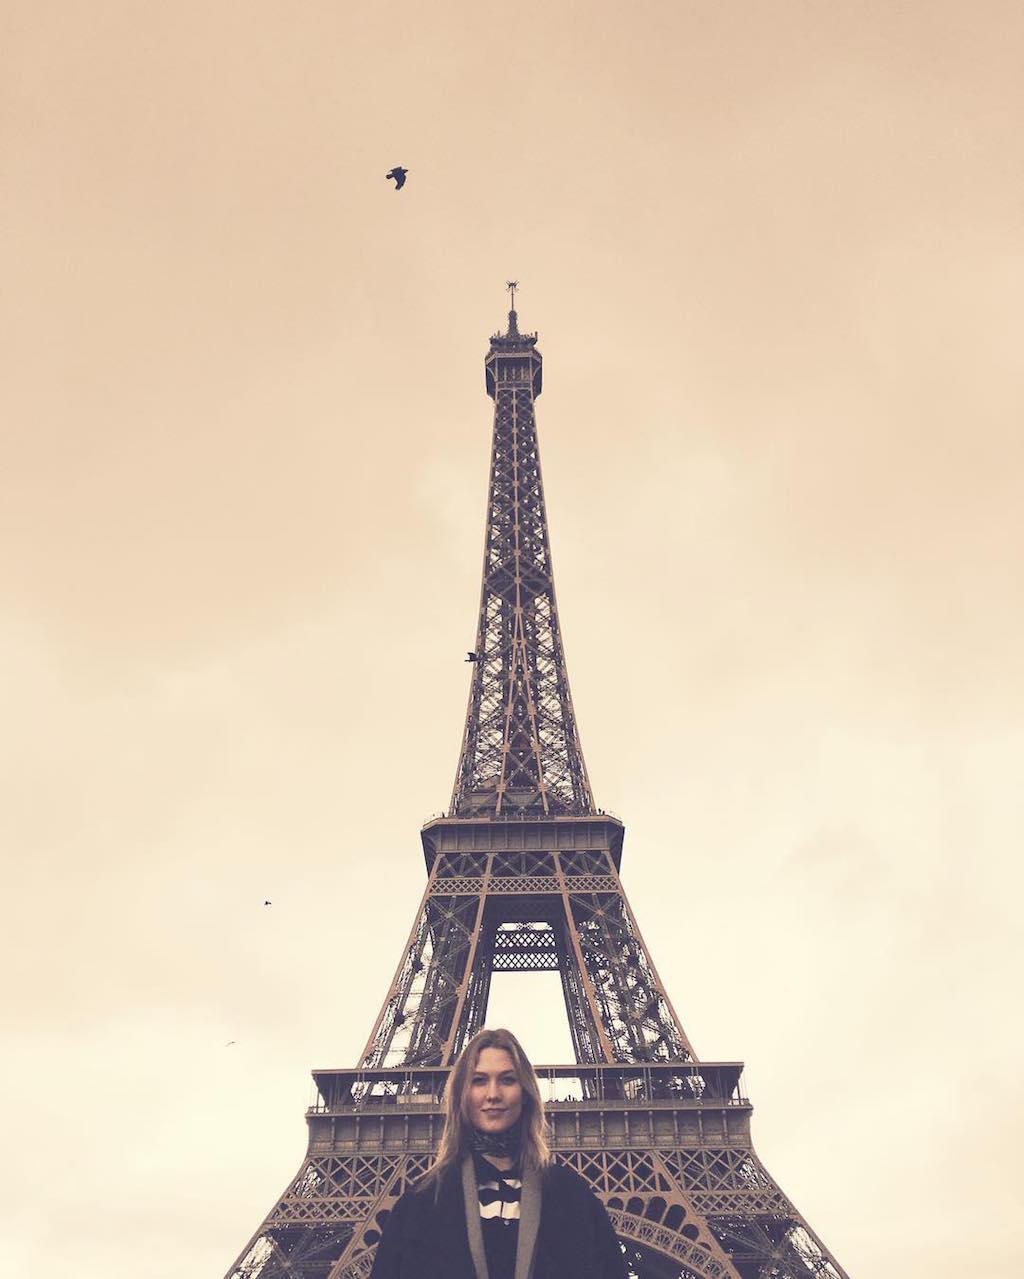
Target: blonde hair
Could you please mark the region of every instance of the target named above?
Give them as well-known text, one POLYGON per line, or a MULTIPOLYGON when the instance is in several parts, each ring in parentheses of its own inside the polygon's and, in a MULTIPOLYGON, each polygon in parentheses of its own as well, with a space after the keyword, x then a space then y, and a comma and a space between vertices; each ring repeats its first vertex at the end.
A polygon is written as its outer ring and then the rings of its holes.
POLYGON ((517 1079, 522 1089, 522 1129, 520 1154, 523 1170, 540 1170, 551 1161, 546 1120, 537 1077, 533 1067, 515 1036, 506 1029, 482 1029, 466 1045, 449 1076, 444 1095, 445 1121, 437 1157, 424 1179, 434 1181, 438 1188, 446 1173, 460 1163, 464 1155, 472 1149, 472 1126, 468 1113, 469 1086, 481 1052, 489 1048, 504 1050, 511 1057, 517 1079))

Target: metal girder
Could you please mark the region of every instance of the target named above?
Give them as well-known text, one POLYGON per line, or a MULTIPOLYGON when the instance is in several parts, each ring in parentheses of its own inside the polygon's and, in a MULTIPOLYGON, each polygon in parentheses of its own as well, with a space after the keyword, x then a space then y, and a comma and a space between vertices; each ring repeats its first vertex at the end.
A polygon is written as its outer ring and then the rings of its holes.
POLYGON ((560 971, 562 961, 554 928, 549 924, 515 923, 499 925, 495 933, 492 966, 493 971, 560 971))

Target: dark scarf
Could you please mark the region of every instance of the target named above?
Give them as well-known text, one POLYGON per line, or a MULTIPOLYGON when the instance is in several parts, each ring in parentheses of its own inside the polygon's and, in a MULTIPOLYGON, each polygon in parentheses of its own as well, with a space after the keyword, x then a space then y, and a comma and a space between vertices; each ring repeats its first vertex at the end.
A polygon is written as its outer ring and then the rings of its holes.
POLYGON ((487 1133, 473 1127, 471 1148, 474 1152, 485 1156, 508 1157, 518 1160, 520 1152, 522 1129, 522 1122, 520 1118, 508 1129, 495 1133, 487 1133))

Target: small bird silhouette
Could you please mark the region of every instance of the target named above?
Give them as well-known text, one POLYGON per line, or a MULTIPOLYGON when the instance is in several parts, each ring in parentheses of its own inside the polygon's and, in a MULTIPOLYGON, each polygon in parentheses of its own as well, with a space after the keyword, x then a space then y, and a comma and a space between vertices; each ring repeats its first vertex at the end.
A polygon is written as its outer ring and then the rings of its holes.
POLYGON ((237 1043, 237 1041, 233 1040, 226 1042, 225 1046, 231 1046, 237 1043))
POLYGON ((471 663, 479 660, 479 656, 476 652, 470 651, 464 661, 471 663))
POLYGON ((271 906, 272 902, 269 900, 265 900, 263 904, 266 907, 271 906))
POLYGON ((386 179, 393 179, 396 185, 395 190, 401 189, 405 182, 408 170, 400 166, 396 166, 385 175, 386 179))

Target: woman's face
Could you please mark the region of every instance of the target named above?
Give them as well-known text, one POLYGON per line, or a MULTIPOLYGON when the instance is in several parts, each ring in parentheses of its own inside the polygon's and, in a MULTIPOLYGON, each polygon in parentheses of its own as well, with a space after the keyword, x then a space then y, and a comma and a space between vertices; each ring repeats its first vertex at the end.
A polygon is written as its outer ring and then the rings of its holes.
POLYGON ((468 1116, 474 1127, 485 1133, 501 1133, 510 1128, 521 1116, 523 1093, 511 1055, 505 1049, 489 1047, 480 1050, 475 1068, 470 1076, 466 1101, 468 1116))

